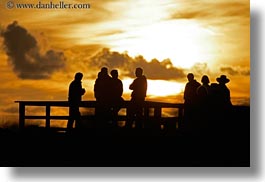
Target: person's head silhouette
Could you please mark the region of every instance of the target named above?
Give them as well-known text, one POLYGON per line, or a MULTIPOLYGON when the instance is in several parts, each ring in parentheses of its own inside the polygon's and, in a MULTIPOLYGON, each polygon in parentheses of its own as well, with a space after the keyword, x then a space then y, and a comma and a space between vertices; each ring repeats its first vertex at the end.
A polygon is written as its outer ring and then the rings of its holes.
POLYGON ((206 85, 210 83, 209 79, 207 75, 203 75, 202 80, 201 78, 201 82, 205 85, 206 85))
POLYGON ((141 77, 143 74, 143 69, 139 67, 137 69, 136 67, 135 73, 136 77, 141 77))
POLYGON ((216 78, 216 81, 220 83, 218 84, 225 84, 229 82, 230 80, 225 76, 227 75, 222 75, 218 78, 216 78))
POLYGON ((112 78, 113 78, 117 79, 118 77, 118 71, 116 70, 112 70, 110 74, 111 74, 112 78))
POLYGON ((77 72, 75 75, 75 80, 80 81, 82 80, 83 76, 84 75, 80 72, 77 72))
POLYGON ((108 74, 108 68, 106 67, 102 67, 101 70, 102 73, 104 74, 108 74))
POLYGON ((194 76, 193 73, 188 73, 187 77, 188 81, 193 81, 194 80, 194 76))

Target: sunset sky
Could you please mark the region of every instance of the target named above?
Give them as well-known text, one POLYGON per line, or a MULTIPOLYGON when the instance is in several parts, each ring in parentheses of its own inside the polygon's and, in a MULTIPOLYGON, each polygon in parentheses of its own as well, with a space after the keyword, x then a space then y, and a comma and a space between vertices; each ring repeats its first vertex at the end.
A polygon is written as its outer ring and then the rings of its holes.
MULTIPOLYGON (((187 73, 193 72, 199 82, 204 74, 208 75, 211 82, 216 82, 216 78, 225 73, 230 80, 227 85, 230 90, 233 104, 249 104, 250 92, 250 4, 249 0, 125 0, 110 0, 64 1, 65 3, 90 4, 90 9, 10 9, 6 8, 8 0, 0 1, 0 69, 1 73, 0 82, 0 122, 7 122, 10 116, 17 116, 19 106, 13 102, 19 100, 67 100, 67 93, 69 84, 73 79, 75 73, 79 71, 83 72, 84 76, 82 83, 86 90, 83 100, 94 100, 93 87, 98 72, 102 66, 106 66, 110 69, 118 69, 120 77, 124 85, 124 98, 129 100, 131 91, 127 88, 134 78, 135 67, 142 67, 148 80, 148 93, 147 100, 155 100, 169 102, 183 102, 183 94, 187 73)), ((38 3, 39 1, 14 0, 15 3, 38 3)), ((43 4, 51 1, 41 1, 43 4)), ((59 4, 59 0, 53 2, 59 4)))

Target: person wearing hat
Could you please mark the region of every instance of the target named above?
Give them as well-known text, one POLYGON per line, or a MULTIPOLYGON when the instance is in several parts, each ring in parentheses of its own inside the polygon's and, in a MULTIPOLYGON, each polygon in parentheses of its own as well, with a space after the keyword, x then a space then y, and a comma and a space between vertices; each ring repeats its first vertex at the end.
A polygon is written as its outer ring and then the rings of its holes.
POLYGON ((207 115, 208 119, 207 127, 212 135, 219 135, 223 130, 225 125, 221 124, 229 119, 232 107, 232 104, 230 100, 230 91, 226 85, 226 84, 230 82, 230 80, 225 76, 227 75, 219 75, 221 76, 216 78, 217 83, 211 83, 210 88, 209 102, 208 111, 207 115))
POLYGON ((210 118, 209 127, 212 129, 209 131, 213 132, 211 134, 215 136, 219 136, 223 133, 224 129, 226 129, 224 124, 223 123, 229 120, 231 116, 232 108, 232 104, 230 100, 230 91, 226 85, 226 84, 230 82, 230 80, 225 76, 227 75, 221 75, 220 77, 216 78, 217 83, 213 83, 212 82, 211 87, 210 110, 209 111, 210 118))
POLYGON ((226 83, 228 83, 231 81, 225 76, 227 75, 221 75, 220 77, 216 78, 216 80, 219 84, 218 85, 218 92, 219 100, 221 105, 219 105, 225 109, 226 108, 228 108, 233 105, 232 104, 230 98, 230 91, 226 85, 226 83))

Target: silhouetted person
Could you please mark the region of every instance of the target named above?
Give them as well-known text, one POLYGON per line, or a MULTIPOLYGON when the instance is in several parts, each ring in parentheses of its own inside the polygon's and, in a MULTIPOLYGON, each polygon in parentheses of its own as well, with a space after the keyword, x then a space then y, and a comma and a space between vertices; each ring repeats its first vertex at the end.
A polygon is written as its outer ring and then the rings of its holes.
POLYGON ((218 96, 219 94, 219 84, 217 83, 211 83, 210 87, 211 89, 211 97, 210 102, 211 106, 215 107, 215 106, 219 104, 220 97, 218 96))
POLYGON ((98 74, 98 77, 95 82, 94 87, 94 95, 97 101, 104 101, 104 102, 109 99, 109 91, 108 89, 111 81, 111 77, 108 74, 108 69, 105 67, 104 66, 98 74))
POLYGON ((216 79, 219 84, 218 89, 219 95, 218 93, 219 97, 219 100, 221 107, 225 108, 223 109, 227 109, 231 108, 232 104, 230 98, 230 90, 227 88, 226 83, 228 83, 230 80, 225 76, 227 75, 222 75, 218 78, 216 78, 216 79))
POLYGON ((128 110, 128 119, 126 123, 126 127, 129 128, 131 128, 134 120, 135 120, 135 127, 138 128, 142 128, 143 122, 143 105, 145 100, 147 89, 147 80, 145 76, 143 74, 143 69, 141 68, 136 68, 135 73, 136 77, 137 77, 129 87, 130 90, 132 90, 131 98, 130 103, 128 110))
POLYGON ((98 74, 98 77, 95 82, 94 87, 94 95, 96 99, 97 103, 97 107, 96 108, 95 113, 100 123, 96 123, 98 124, 105 127, 108 121, 111 117, 110 109, 111 99, 110 94, 111 78, 108 74, 108 69, 105 67, 104 66, 98 74))
POLYGON ((197 113, 196 112, 198 104, 198 97, 196 92, 198 87, 200 86, 200 83, 198 82, 194 79, 194 75, 191 73, 190 72, 187 76, 188 82, 185 86, 184 95, 184 122, 185 128, 189 128, 189 129, 193 127, 194 121, 196 119, 195 117, 197 113))
POLYGON ((197 96, 196 91, 197 89, 200 85, 201 84, 194 79, 194 75, 191 73, 190 72, 187 76, 188 82, 185 87, 184 94, 184 100, 185 100, 184 104, 187 105, 192 105, 196 104, 197 100, 197 96))
POLYGON ((228 83, 230 80, 224 75, 222 75, 216 79, 218 83, 219 84, 215 83, 211 84, 212 97, 211 98, 211 110, 212 116, 211 123, 212 121, 212 126, 215 130, 216 131, 223 132, 223 130, 225 125, 224 123, 228 121, 231 113, 232 105, 230 99, 230 90, 227 88, 226 83, 228 83))
POLYGON ((210 83, 209 79, 207 75, 203 75, 202 80, 201 78, 202 85, 201 85, 197 88, 198 104, 198 122, 195 123, 198 129, 203 129, 206 131, 205 129, 208 129, 209 125, 209 120, 211 115, 210 110, 211 104, 210 106, 211 94, 211 88, 209 84, 210 83))
POLYGON ((209 83, 210 83, 209 79, 207 75, 203 75, 202 80, 201 78, 202 85, 199 86, 196 91, 199 98, 199 100, 203 100, 204 101, 211 93, 211 89, 209 83))
POLYGON ((83 74, 79 72, 75 74, 75 76, 74 80, 70 83, 69 88, 68 96, 69 108, 69 119, 67 125, 67 130, 69 130, 73 128, 73 124, 75 120, 76 121, 76 125, 77 127, 79 123, 80 125, 81 114, 80 116, 79 108, 82 97, 83 94, 84 96, 85 90, 86 89, 82 88, 82 84, 81 81, 83 77, 83 74))
POLYGON ((112 77, 111 82, 110 92, 111 103, 112 121, 114 126, 118 125, 117 124, 117 119, 118 113, 124 100, 122 97, 123 91, 123 85, 122 81, 118 78, 118 71, 116 70, 112 70, 110 74, 111 74, 112 77))

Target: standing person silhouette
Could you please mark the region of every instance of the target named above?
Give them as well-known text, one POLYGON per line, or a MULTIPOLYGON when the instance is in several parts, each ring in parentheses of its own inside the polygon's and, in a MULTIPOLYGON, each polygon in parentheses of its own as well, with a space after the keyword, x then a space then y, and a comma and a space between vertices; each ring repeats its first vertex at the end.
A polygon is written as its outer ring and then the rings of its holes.
POLYGON ((197 89, 201 84, 194 79, 194 75, 191 73, 190 72, 187 76, 188 82, 185 86, 184 95, 184 100, 185 100, 184 104, 188 106, 192 106, 196 104, 197 100, 197 95, 196 93, 197 89))
MULTIPOLYGON (((215 79, 218 83, 211 84, 211 87, 213 92, 213 96, 211 100, 212 118, 213 121, 211 127, 214 128, 215 134, 222 133, 226 129, 224 125, 220 125, 223 123, 229 121, 231 116, 232 116, 232 104, 230 98, 230 91, 226 85, 226 84, 230 82, 230 80, 225 76, 227 75, 222 75, 219 77, 215 79)), ((232 127, 233 122, 232 122, 228 124, 232 127)))
POLYGON ((85 93, 85 89, 83 88, 82 87, 82 83, 81 81, 83 77, 83 73, 79 72, 75 74, 75 76, 74 80, 70 83, 69 88, 68 96, 69 108, 69 119, 67 125, 67 129, 68 131, 72 129, 74 121, 76 121, 76 127, 79 123, 80 124, 81 117, 79 109, 80 104, 82 97, 85 93))
POLYGON ((198 99, 197 98, 199 109, 200 110, 203 112, 207 113, 209 111, 210 103, 211 98, 212 94, 211 88, 209 84, 210 83, 209 79, 207 75, 203 75, 201 79, 201 81, 202 85, 199 86, 196 91, 198 99))
POLYGON ((210 81, 207 75, 203 75, 201 79, 201 81, 202 85, 197 88, 198 104, 198 116, 197 121, 199 121, 194 124, 196 124, 196 128, 199 129, 198 132, 202 132, 203 130, 203 134, 206 133, 209 127, 211 115, 212 114, 211 109, 211 104, 210 104, 212 93, 210 85, 209 86, 210 81))
POLYGON ((118 113, 121 107, 122 103, 125 100, 122 98, 123 90, 123 85, 122 81, 118 78, 118 70, 112 70, 110 74, 111 74, 112 77, 111 82, 111 92, 110 96, 111 100, 111 106, 112 118, 113 126, 117 126, 117 119, 118 113))
POLYGON ((194 75, 191 73, 190 72, 187 76, 188 82, 185 87, 184 94, 184 122, 185 128, 190 129, 194 128, 194 121, 195 123, 197 113, 195 112, 197 111, 198 97, 196 92, 198 87, 200 86, 200 83, 198 82, 194 79, 194 75))
POLYGON ((232 105, 230 98, 230 91, 226 85, 226 83, 230 82, 230 80, 225 76, 227 75, 221 75, 220 77, 216 78, 216 80, 219 84, 218 85, 218 89, 219 95, 218 93, 219 99, 218 98, 220 106, 221 107, 223 108, 221 109, 230 109, 230 108, 232 105))
POLYGON ((109 90, 105 88, 109 88, 111 80, 111 78, 108 73, 108 68, 104 67, 102 67, 100 72, 98 73, 98 77, 95 82, 94 87, 94 95, 97 101, 104 102, 108 101, 109 99, 110 93, 109 95, 109 90))
POLYGON ((99 127, 103 127, 107 126, 107 122, 110 120, 111 116, 110 108, 111 100, 110 94, 111 82, 111 78, 108 73, 108 68, 106 67, 102 67, 100 72, 98 73, 98 77, 95 82, 94 87, 94 95, 96 99, 97 102, 97 106, 95 112, 96 115, 98 120, 97 124, 99 127))
POLYGON ((145 76, 143 74, 143 69, 138 67, 135 71, 136 78, 129 87, 130 90, 132 90, 131 98, 128 112, 128 119, 125 126, 127 128, 131 128, 134 120, 135 118, 135 127, 138 128, 142 128, 143 122, 143 105, 145 100, 147 89, 147 80, 145 76))

